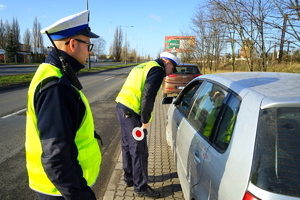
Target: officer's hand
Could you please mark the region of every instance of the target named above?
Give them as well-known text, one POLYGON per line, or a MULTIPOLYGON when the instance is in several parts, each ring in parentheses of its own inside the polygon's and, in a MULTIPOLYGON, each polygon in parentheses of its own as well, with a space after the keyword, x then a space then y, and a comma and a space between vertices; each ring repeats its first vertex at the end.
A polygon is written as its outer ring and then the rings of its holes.
POLYGON ((142 127, 141 128, 143 129, 147 129, 149 125, 149 123, 143 124, 145 123, 142 123, 142 127))

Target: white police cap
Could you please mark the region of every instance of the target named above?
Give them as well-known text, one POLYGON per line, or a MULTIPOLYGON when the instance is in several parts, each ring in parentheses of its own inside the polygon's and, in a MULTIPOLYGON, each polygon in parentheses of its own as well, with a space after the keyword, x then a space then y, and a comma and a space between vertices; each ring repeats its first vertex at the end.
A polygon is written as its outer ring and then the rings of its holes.
POLYGON ((175 65, 173 66, 178 66, 176 65, 180 64, 181 61, 180 58, 179 58, 171 53, 167 52, 163 52, 161 53, 160 54, 160 58, 164 58, 169 60, 175 65))
POLYGON ((62 19, 61 19, 50 26, 40 31, 43 34, 47 33, 45 32, 47 31, 53 40, 57 40, 62 39, 69 37, 71 37, 77 35, 83 35, 90 38, 98 38, 99 36, 91 32, 91 30, 88 24, 89 20, 89 10, 85 10, 85 11, 72 15, 66 17, 62 19))

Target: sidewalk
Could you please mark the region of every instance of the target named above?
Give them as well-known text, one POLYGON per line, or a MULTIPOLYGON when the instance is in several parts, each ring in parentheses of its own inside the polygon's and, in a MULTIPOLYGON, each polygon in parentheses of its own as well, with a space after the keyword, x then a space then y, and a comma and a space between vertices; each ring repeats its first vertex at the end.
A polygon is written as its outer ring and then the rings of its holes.
MULTIPOLYGON (((170 200, 184 200, 182 191, 176 170, 171 150, 169 146, 167 145, 165 132, 166 116, 169 105, 161 105, 162 98, 161 91, 157 95, 153 113, 153 120, 150 124, 148 131, 148 138, 147 136, 149 151, 149 162, 148 167, 149 181, 149 185, 154 189, 160 192, 162 197, 159 199, 170 200)), ((123 181, 122 159, 121 155, 120 155, 117 163, 109 183, 103 200, 143 200, 148 198, 134 196, 133 187, 125 188, 123 181)))

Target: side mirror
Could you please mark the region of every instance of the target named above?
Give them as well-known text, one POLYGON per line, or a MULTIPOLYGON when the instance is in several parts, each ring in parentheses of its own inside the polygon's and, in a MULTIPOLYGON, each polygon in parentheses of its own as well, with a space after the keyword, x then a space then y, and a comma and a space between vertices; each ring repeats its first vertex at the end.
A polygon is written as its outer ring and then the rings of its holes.
POLYGON ((164 97, 162 101, 162 104, 172 104, 173 102, 173 97, 164 97))

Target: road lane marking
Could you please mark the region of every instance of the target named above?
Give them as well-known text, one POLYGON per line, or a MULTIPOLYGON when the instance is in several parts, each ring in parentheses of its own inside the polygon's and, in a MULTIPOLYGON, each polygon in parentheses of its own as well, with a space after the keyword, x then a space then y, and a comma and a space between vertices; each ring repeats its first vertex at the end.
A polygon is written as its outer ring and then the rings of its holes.
POLYGON ((26 108, 18 111, 2 117, 0 118, 3 119, 10 117, 14 115, 16 115, 25 111, 26 111, 26 108))
POLYGON ((107 81, 114 78, 115 77, 110 77, 106 79, 103 81, 107 81))

